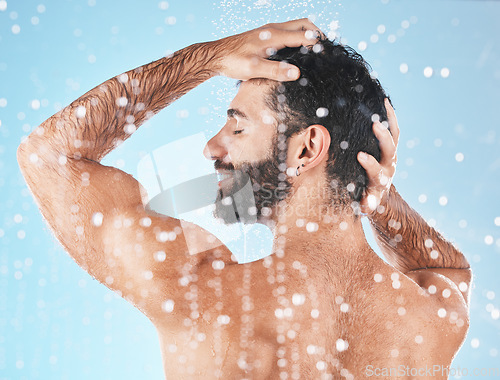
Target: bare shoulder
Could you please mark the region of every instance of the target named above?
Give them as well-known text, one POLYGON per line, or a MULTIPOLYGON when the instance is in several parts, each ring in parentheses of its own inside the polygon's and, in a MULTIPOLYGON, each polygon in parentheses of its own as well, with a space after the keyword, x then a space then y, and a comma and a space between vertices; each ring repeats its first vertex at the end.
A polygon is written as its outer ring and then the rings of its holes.
POLYGON ((208 254, 211 248, 222 244, 208 232, 197 226, 177 219, 149 211, 144 206, 147 194, 134 177, 116 168, 105 166, 97 162, 83 158, 77 159, 66 158, 60 161, 40 159, 34 163, 28 159, 34 147, 24 146, 18 152, 20 167, 43 215, 57 238, 71 257, 85 270, 97 280, 120 294, 149 316, 159 311, 166 294, 173 294, 184 270, 190 267, 194 272, 208 254))
POLYGON ((458 344, 462 343, 468 330, 469 324, 469 303, 468 305, 471 276, 471 269, 455 269, 438 268, 434 269, 423 269, 410 272, 405 275, 415 283, 423 289, 426 301, 421 305, 434 323, 443 326, 442 333, 449 339, 453 337, 458 344))
POLYGON ((470 288, 472 280, 472 271, 468 269, 436 268, 428 268, 407 272, 406 276, 410 278, 422 288, 431 294, 435 294, 437 299, 444 304, 456 304, 457 308, 460 304, 468 310, 470 288))

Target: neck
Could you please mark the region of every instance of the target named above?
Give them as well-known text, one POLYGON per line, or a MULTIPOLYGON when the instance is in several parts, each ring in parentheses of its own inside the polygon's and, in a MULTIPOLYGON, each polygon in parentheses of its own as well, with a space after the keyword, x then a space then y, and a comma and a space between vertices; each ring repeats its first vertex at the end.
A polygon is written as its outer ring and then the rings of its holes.
POLYGON ((332 260, 340 256, 344 261, 351 257, 357 261, 361 253, 373 254, 366 240, 360 217, 356 217, 350 208, 346 209, 337 209, 324 207, 308 208, 306 214, 299 211, 306 209, 299 204, 289 204, 268 224, 273 231, 274 237, 273 251, 281 258, 284 253, 293 255, 296 251, 299 255, 316 255, 320 253, 332 260), (314 208, 317 212, 313 213, 314 208))

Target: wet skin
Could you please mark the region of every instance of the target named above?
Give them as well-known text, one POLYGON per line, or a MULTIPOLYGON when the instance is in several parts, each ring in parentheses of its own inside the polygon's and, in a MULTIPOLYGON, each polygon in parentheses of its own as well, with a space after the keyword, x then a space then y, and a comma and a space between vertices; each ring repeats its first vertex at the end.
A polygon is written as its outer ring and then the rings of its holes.
MULTIPOLYGON (((274 230, 273 253, 267 258, 242 266, 234 262, 228 249, 201 227, 145 209, 147 193, 133 177, 116 168, 100 165, 100 159, 131 135, 129 123, 139 127, 147 118, 218 73, 236 79, 266 78, 274 81, 296 80, 300 73, 281 63, 266 61, 267 50, 311 45, 316 27, 306 19, 274 24, 216 41, 192 45, 172 55, 117 76, 88 92, 39 126, 18 149, 18 161, 25 179, 53 233, 73 259, 93 277, 140 309, 154 323, 160 338, 166 377, 170 379, 209 378, 233 379, 322 378, 367 378, 369 373, 401 366, 416 370, 449 366, 465 337, 468 326, 468 303, 471 275, 466 258, 409 207, 390 184, 395 168, 398 125, 387 104, 391 131, 373 126, 383 154, 379 163, 372 157, 358 157, 371 182, 367 194, 383 207, 368 216, 387 263, 380 259, 367 244, 360 220, 348 210, 329 211, 320 195, 326 184, 325 169, 329 136, 322 125, 309 126, 289 141, 286 162, 293 191, 284 208, 273 208, 264 223, 274 230)), ((243 83, 232 104, 227 123, 208 144, 204 155, 239 167, 246 162, 256 162, 270 156, 277 118, 264 102, 266 83, 250 81, 243 83)), ((417 378, 446 378, 425 372, 417 378)), ((360 203, 365 210, 370 203, 367 197, 360 203)), ((385 374, 376 378, 395 378, 385 374)))
MULTIPOLYGON (((275 253, 267 258, 245 265, 234 264, 228 249, 223 246, 209 252, 194 273, 193 282, 180 287, 180 297, 190 301, 175 306, 171 313, 178 316, 175 335, 168 316, 162 330, 162 312, 155 323, 161 338, 166 373, 171 374, 176 367, 175 378, 194 376, 206 378, 219 374, 224 378, 281 378, 286 373, 289 378, 363 378, 371 374, 383 374, 384 370, 407 374, 418 373, 422 379, 432 370, 433 377, 446 372, 452 358, 463 341, 468 327, 467 307, 463 295, 448 277, 417 271, 405 274, 380 259, 367 244, 359 220, 347 212, 337 212, 327 222, 320 217, 321 211, 309 208, 306 223, 317 223, 318 231, 309 232, 296 221, 304 216, 293 211, 306 200, 296 196, 289 206, 286 216, 275 229, 275 253)), ((208 158, 229 161, 237 167, 239 163, 266 156, 276 125, 263 122, 273 112, 264 105, 263 97, 265 85, 250 81, 243 84, 228 109, 238 109, 239 116, 229 117, 225 126, 207 144, 205 154, 208 158), (263 135, 263 144, 254 144, 263 135)))

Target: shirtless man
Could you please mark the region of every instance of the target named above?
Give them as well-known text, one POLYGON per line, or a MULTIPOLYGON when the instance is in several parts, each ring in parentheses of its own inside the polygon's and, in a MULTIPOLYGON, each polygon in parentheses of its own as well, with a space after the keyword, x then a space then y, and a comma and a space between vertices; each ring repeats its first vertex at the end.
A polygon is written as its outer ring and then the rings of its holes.
MULTIPOLYGON (((453 358, 465 338, 468 327, 468 304, 471 274, 467 260, 406 204, 390 183, 394 174, 399 131, 395 115, 377 80, 372 80, 359 56, 325 40, 314 25, 306 19, 271 25, 216 41, 192 45, 174 54, 111 79, 90 91, 38 127, 18 149, 18 160, 24 177, 52 231, 76 262, 96 279, 128 300, 148 317, 159 332, 166 378, 278 379, 403 378, 444 378, 453 358), (98 162, 145 120, 215 74, 243 80, 229 110, 227 123, 208 143, 205 152, 225 178, 219 185, 223 199, 230 197, 238 181, 237 171, 251 177, 256 200, 253 213, 274 231, 273 253, 269 257, 247 264, 236 264, 224 244, 190 256, 180 220, 146 210, 144 192, 134 177, 98 162), (318 107, 309 92, 321 94, 315 73, 326 54, 345 65, 324 88, 342 82, 351 83, 350 90, 335 101, 318 107), (379 258, 366 242, 359 213, 367 214, 389 265, 379 258), (334 116, 348 121, 356 113, 366 126, 350 125, 362 131, 341 141, 334 116), (360 95, 372 100, 350 112, 343 112, 360 95), (298 110, 304 100, 303 108, 313 112, 310 124, 298 110), (280 61, 285 55, 301 68, 280 61), (175 233, 175 238, 164 239, 162 232, 175 233)), ((192 224, 190 230, 204 240, 209 233, 192 224)))

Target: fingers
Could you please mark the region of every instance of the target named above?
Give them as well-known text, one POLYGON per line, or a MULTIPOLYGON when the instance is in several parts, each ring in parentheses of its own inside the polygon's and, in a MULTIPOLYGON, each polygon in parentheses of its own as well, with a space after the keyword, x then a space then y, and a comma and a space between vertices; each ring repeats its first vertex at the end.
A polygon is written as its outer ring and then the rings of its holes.
POLYGON ((393 137, 387 128, 383 124, 379 122, 375 122, 373 125, 373 131, 379 142, 381 154, 380 164, 385 167, 391 167, 395 164, 396 152, 396 146, 394 142, 393 137))
POLYGON ((317 42, 321 32, 318 27, 307 19, 300 19, 277 24, 271 24, 234 36, 224 38, 215 42, 218 49, 217 54, 221 62, 219 73, 235 79, 247 80, 254 78, 264 78, 279 81, 291 81, 299 79, 300 73, 298 68, 290 64, 265 60, 281 48, 290 47, 312 46, 317 42))
POLYGON ((357 156, 358 161, 365 170, 367 174, 369 182, 368 187, 372 189, 372 192, 379 193, 383 192, 386 187, 390 184, 392 178, 388 176, 384 173, 384 169, 374 157, 364 152, 359 152, 357 156))
POLYGON ((386 99, 385 97, 385 101, 384 101, 387 112, 389 125, 389 128, 392 134, 395 146, 399 145, 398 144, 400 131, 395 113, 395 112, 387 97, 386 99))
POLYGON ((379 177, 382 170, 382 168, 378 161, 372 156, 364 152, 359 152, 357 156, 358 161, 363 168, 364 168, 367 173, 368 178, 371 184, 375 184, 379 177))
POLYGON ((294 30, 272 29, 271 29, 265 31, 271 33, 269 44, 270 45, 277 50, 279 50, 285 47, 292 47, 309 46, 314 45, 317 41, 317 34, 308 29, 306 30, 294 30))
POLYGON ((300 76, 300 71, 296 66, 283 62, 271 61, 264 59, 259 58, 256 62, 255 66, 252 69, 251 78, 264 78, 282 82, 287 81, 292 81, 297 80, 300 76))
POLYGON ((305 18, 301 19, 293 20, 281 23, 271 24, 268 26, 272 26, 280 29, 289 30, 307 30, 318 31, 324 35, 320 29, 319 27, 318 27, 307 18, 305 18))

